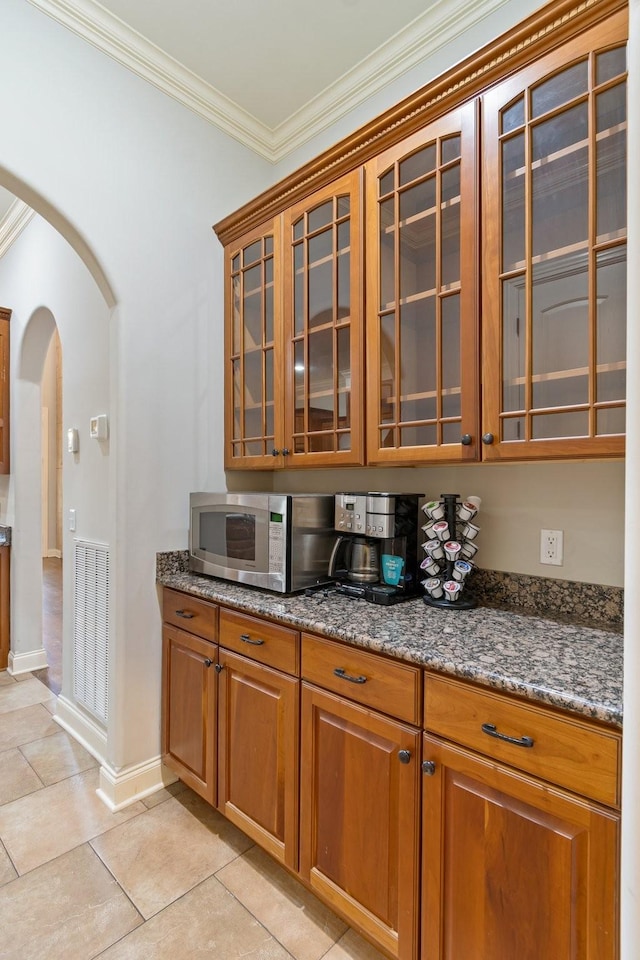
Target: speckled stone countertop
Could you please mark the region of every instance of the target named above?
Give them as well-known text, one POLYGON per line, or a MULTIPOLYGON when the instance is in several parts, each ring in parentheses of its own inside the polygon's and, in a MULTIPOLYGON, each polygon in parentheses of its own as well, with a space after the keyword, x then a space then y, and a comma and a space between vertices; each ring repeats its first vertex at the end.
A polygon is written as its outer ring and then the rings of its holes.
POLYGON ((429 608, 420 598, 389 607, 353 600, 322 591, 309 595, 284 596, 183 571, 180 564, 158 563, 157 583, 267 618, 430 668, 435 671, 467 679, 535 701, 546 703, 620 727, 622 723, 623 640, 621 629, 602 629, 483 606, 465 612, 429 608))

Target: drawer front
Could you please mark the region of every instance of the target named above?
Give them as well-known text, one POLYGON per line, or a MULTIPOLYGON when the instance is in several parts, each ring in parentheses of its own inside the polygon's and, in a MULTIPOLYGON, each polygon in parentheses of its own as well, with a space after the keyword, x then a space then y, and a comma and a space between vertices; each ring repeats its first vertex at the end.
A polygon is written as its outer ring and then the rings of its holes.
POLYGON ((275 623, 227 609, 220 609, 220 644, 224 647, 259 662, 295 676, 299 676, 299 635, 297 631, 275 623))
POLYGON ((501 694, 482 690, 451 679, 425 674, 424 725, 427 730, 589 798, 613 806, 619 804, 619 783, 621 738, 617 731, 598 728, 577 718, 561 716, 537 706, 517 702, 501 694))
POLYGON ((415 725, 420 724, 421 669, 398 661, 394 661, 345 645, 306 634, 302 635, 302 675, 304 679, 359 703, 415 725))
POLYGON ((215 604, 181 592, 163 588, 163 620, 183 630, 201 637, 213 642, 217 642, 217 617, 218 609, 215 604))

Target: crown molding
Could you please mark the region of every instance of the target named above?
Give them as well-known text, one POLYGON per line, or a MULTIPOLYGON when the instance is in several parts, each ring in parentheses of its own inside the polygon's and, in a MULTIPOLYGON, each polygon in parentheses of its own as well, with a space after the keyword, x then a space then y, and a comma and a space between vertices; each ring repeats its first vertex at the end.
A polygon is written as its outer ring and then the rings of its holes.
POLYGON ((11 205, 5 215, 0 222, 0 258, 3 257, 13 243, 35 215, 35 211, 25 204, 22 200, 16 199, 11 205))
POLYGON ((94 0, 28 0, 32 5, 203 118, 269 161, 275 163, 344 116, 358 105, 449 42, 505 4, 509 0, 464 0, 453 8, 449 0, 439 0, 424 14, 419 17, 275 128, 271 129, 109 12, 94 0))

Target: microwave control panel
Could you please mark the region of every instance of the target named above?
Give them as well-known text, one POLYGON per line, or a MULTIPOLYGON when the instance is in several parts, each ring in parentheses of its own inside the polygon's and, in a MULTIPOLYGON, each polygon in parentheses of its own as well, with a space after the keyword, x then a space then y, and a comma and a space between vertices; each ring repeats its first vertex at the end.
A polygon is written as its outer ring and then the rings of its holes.
POLYGON ((268 560, 270 573, 284 573, 285 547, 285 524, 283 515, 272 511, 271 510, 269 520, 269 556, 268 560))

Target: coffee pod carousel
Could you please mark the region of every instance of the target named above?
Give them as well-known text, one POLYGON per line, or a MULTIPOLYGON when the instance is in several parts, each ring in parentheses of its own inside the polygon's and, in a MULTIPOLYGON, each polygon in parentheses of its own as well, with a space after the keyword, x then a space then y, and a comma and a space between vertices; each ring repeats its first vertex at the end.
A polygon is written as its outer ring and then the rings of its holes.
POLYGON ((476 566, 473 561, 478 548, 475 541, 480 529, 475 522, 480 502, 478 497, 462 501, 457 494, 441 494, 439 500, 426 502, 422 508, 427 520, 422 527, 425 537, 422 547, 424 557, 419 566, 426 577, 421 581, 425 592, 422 600, 428 605, 451 610, 467 610, 476 606, 476 601, 468 592, 468 582, 476 566))

